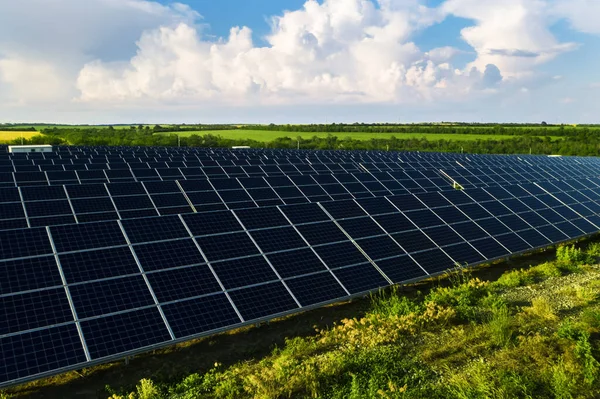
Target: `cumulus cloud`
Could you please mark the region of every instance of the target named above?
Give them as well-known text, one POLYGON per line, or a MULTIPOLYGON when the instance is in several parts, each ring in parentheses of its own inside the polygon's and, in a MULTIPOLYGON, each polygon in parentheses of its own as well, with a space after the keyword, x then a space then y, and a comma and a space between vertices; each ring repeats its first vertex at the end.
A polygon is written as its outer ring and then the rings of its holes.
POLYGON ((595 0, 448 0, 432 8, 427 0, 309 0, 300 8, 271 18, 265 47, 256 45, 249 27, 232 27, 227 37, 218 39, 205 35, 199 13, 182 4, 165 5, 149 0, 24 0, 0 7, 0 104, 28 104, 45 101, 72 107, 144 107, 163 104, 181 107, 199 105, 245 105, 385 103, 396 104, 473 101, 492 94, 518 92, 523 88, 533 89, 554 80, 539 73, 540 65, 577 48, 578 43, 560 42, 551 32, 551 26, 558 18, 567 18, 575 28, 585 31, 595 30, 584 10, 585 6, 597 7, 595 0), (422 49, 415 42, 415 36, 449 16, 465 18, 471 25, 461 31, 461 37, 473 49, 467 53, 450 46, 422 49), (465 68, 456 68, 452 62, 459 56, 472 58, 465 68))
POLYGON ((378 6, 370 0, 326 0, 321 3, 309 0, 302 9, 285 13, 271 19, 272 33, 267 37, 268 47, 256 47, 253 43, 251 30, 247 28, 232 28, 229 37, 216 42, 205 41, 197 30, 184 23, 174 27, 164 27, 144 34, 139 41, 137 55, 126 65, 112 65, 97 61, 87 64, 79 74, 78 83, 83 101, 143 98, 214 100, 237 103, 248 99, 270 103, 277 102, 326 100, 341 101, 392 101, 401 100, 416 92, 427 97, 427 90, 434 90, 443 78, 454 73, 442 64, 454 55, 451 48, 433 50, 428 57, 409 39, 413 33, 443 18, 439 10, 427 8, 417 1, 381 1, 378 6))
POLYGON ((519 77, 531 73, 535 66, 551 60, 560 54, 577 48, 577 43, 559 43, 549 29, 553 21, 549 11, 549 2, 544 0, 448 0, 441 6, 445 11, 453 15, 473 20, 476 24, 462 30, 461 34, 463 39, 477 51, 477 59, 470 65, 482 70, 489 64, 495 65, 501 70, 503 75, 509 77, 519 77))
POLYGON ((143 32, 163 26, 175 26, 180 23, 193 25, 200 15, 185 5, 175 3, 169 7, 147 0, 52 0, 24 0, 0 3, 0 82, 5 89, 0 92, 0 101, 27 103, 43 100, 57 100, 68 101, 78 94, 75 84, 75 78, 83 65, 97 57, 109 60, 127 57, 135 50, 135 43, 143 32))

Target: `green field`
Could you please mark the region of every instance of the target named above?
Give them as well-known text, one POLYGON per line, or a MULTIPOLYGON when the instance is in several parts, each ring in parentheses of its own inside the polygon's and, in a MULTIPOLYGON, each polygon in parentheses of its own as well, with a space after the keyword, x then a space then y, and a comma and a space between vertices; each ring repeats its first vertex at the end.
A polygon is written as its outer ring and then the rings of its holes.
MULTIPOLYGON (((416 139, 425 138, 431 141, 442 140, 465 141, 488 140, 500 140, 513 139, 520 136, 506 135, 464 134, 443 134, 403 133, 351 133, 343 132, 339 133, 315 132, 295 132, 273 131, 251 130, 205 130, 201 131, 179 132, 180 137, 188 137, 195 134, 200 135, 210 134, 222 137, 228 139, 236 139, 240 140, 249 139, 264 142, 272 141, 278 138, 289 137, 294 139, 299 136, 305 139, 309 139, 315 136, 322 137, 327 137, 328 134, 342 138, 350 137, 359 140, 382 139, 388 139, 393 136, 399 139, 416 139)), ((556 136, 551 136, 553 141, 562 139, 562 137, 556 136)), ((173 134, 171 133, 156 133, 159 134, 173 134)))

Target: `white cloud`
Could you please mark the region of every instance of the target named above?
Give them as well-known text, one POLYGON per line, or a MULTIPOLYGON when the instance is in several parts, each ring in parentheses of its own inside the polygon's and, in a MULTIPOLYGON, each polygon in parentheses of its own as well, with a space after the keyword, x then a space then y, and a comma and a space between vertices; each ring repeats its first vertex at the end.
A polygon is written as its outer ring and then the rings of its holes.
POLYGON ((464 40, 477 51, 477 58, 471 65, 483 70, 486 65, 493 64, 497 66, 505 77, 516 78, 532 73, 535 66, 551 60, 561 53, 573 50, 578 46, 574 43, 559 43, 549 30, 552 20, 548 12, 548 1, 542 0, 448 0, 441 6, 445 11, 453 15, 474 20, 476 25, 463 29, 461 33, 464 40))
POLYGON ((270 18, 271 32, 266 38, 267 45, 261 48, 253 42, 252 31, 246 27, 233 27, 226 38, 215 39, 204 34, 199 14, 183 4, 164 5, 148 0, 24 0, 0 6, 0 105, 23 106, 44 103, 51 107, 76 110, 93 109, 138 109, 164 106, 189 112, 197 106, 210 107, 230 105, 252 106, 290 104, 398 104, 428 107, 438 102, 451 104, 476 102, 489 97, 518 95, 523 88, 532 96, 541 87, 561 80, 541 74, 539 66, 579 46, 574 43, 560 41, 551 33, 551 25, 561 18, 568 18, 575 29, 592 32, 595 28, 591 15, 600 16, 597 0, 447 0, 436 8, 425 7, 427 0, 308 0, 300 9, 270 18), (449 46, 421 50, 413 41, 417 35, 450 15, 473 21, 461 33, 463 40, 473 48, 469 53, 449 46), (463 69, 457 69, 451 64, 457 56, 474 59, 463 69))
POLYGON ((600 34, 600 25, 597 20, 600 16, 600 2, 596 0, 554 0, 553 6, 551 12, 558 17, 566 17, 574 28, 579 31, 592 34, 600 34))
POLYGON ((272 32, 267 38, 269 47, 254 47, 249 28, 233 28, 228 39, 213 43, 205 41, 195 29, 184 23, 172 28, 164 27, 144 34, 138 44, 138 51, 127 66, 106 64, 98 61, 87 64, 79 74, 78 83, 82 100, 89 101, 139 98, 177 100, 184 98, 238 103, 246 100, 270 103, 313 101, 401 101, 407 98, 428 97, 440 85, 441 79, 454 73, 440 65, 457 53, 450 48, 438 49, 425 55, 409 40, 412 34, 440 19, 440 12, 423 6, 418 1, 408 2, 382 1, 379 8, 370 0, 326 0, 322 3, 308 0, 300 10, 288 12, 272 19, 272 32))
POLYGON ((98 56, 108 59, 115 57, 128 57, 135 48, 135 42, 144 31, 162 26, 173 26, 183 22, 191 25, 199 16, 196 12, 181 4, 166 6, 146 0, 51 0, 24 0, 0 3, 0 81, 5 88, 0 94, 0 102, 30 103, 42 100, 67 101, 78 94, 75 85, 76 76, 83 65, 98 56))

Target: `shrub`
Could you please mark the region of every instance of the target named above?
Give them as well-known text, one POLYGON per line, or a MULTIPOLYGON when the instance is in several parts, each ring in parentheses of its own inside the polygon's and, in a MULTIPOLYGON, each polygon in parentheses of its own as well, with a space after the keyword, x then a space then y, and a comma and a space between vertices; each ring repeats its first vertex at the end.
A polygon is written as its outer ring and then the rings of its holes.
POLYGON ((529 285, 535 283, 534 274, 527 270, 521 269, 505 273, 497 280, 496 285, 502 286, 507 288, 511 288, 529 285))
POLYGON ((575 348, 575 353, 581 362, 584 370, 584 380, 588 385, 592 385, 599 376, 600 364, 595 358, 592 353, 592 346, 590 342, 590 336, 589 332, 585 331, 578 337, 575 348))
POLYGON ((554 395, 556 399, 570 399, 574 398, 573 393, 575 390, 577 382, 573 376, 566 368, 564 361, 561 357, 557 363, 552 366, 551 384, 554 395))
POLYGON ((477 319, 480 301, 490 293, 489 284, 476 278, 451 287, 440 287, 433 290, 425 297, 425 303, 433 303, 443 307, 450 307, 454 309, 460 319, 467 320, 473 320, 477 319))
POLYGON ((568 263, 572 263, 578 265, 584 264, 588 261, 588 257, 581 249, 577 248, 573 245, 559 245, 556 251, 556 256, 558 261, 568 263))
POLYGON ((563 275, 563 268, 556 262, 547 262, 534 267, 530 270, 534 271, 540 275, 547 278, 554 277, 559 277, 563 275))

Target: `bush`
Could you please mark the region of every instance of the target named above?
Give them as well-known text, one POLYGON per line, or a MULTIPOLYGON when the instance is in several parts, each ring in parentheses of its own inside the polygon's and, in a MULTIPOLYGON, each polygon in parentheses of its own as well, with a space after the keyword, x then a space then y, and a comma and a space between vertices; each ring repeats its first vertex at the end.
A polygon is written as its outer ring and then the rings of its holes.
POLYGON ((588 257, 581 249, 577 248, 573 245, 559 245, 556 251, 556 256, 558 261, 566 263, 572 263, 576 265, 587 263, 588 257))
POLYGON ((495 284, 507 288, 511 288, 529 285, 535 283, 534 274, 528 270, 521 269, 510 272, 505 273, 499 278, 495 284))
POLYGON ((442 287, 432 290, 425 298, 425 304, 433 303, 443 307, 449 307, 454 309, 460 319, 467 320, 477 320, 479 311, 478 307, 483 298, 487 297, 490 292, 488 283, 475 278, 451 287, 442 287))

